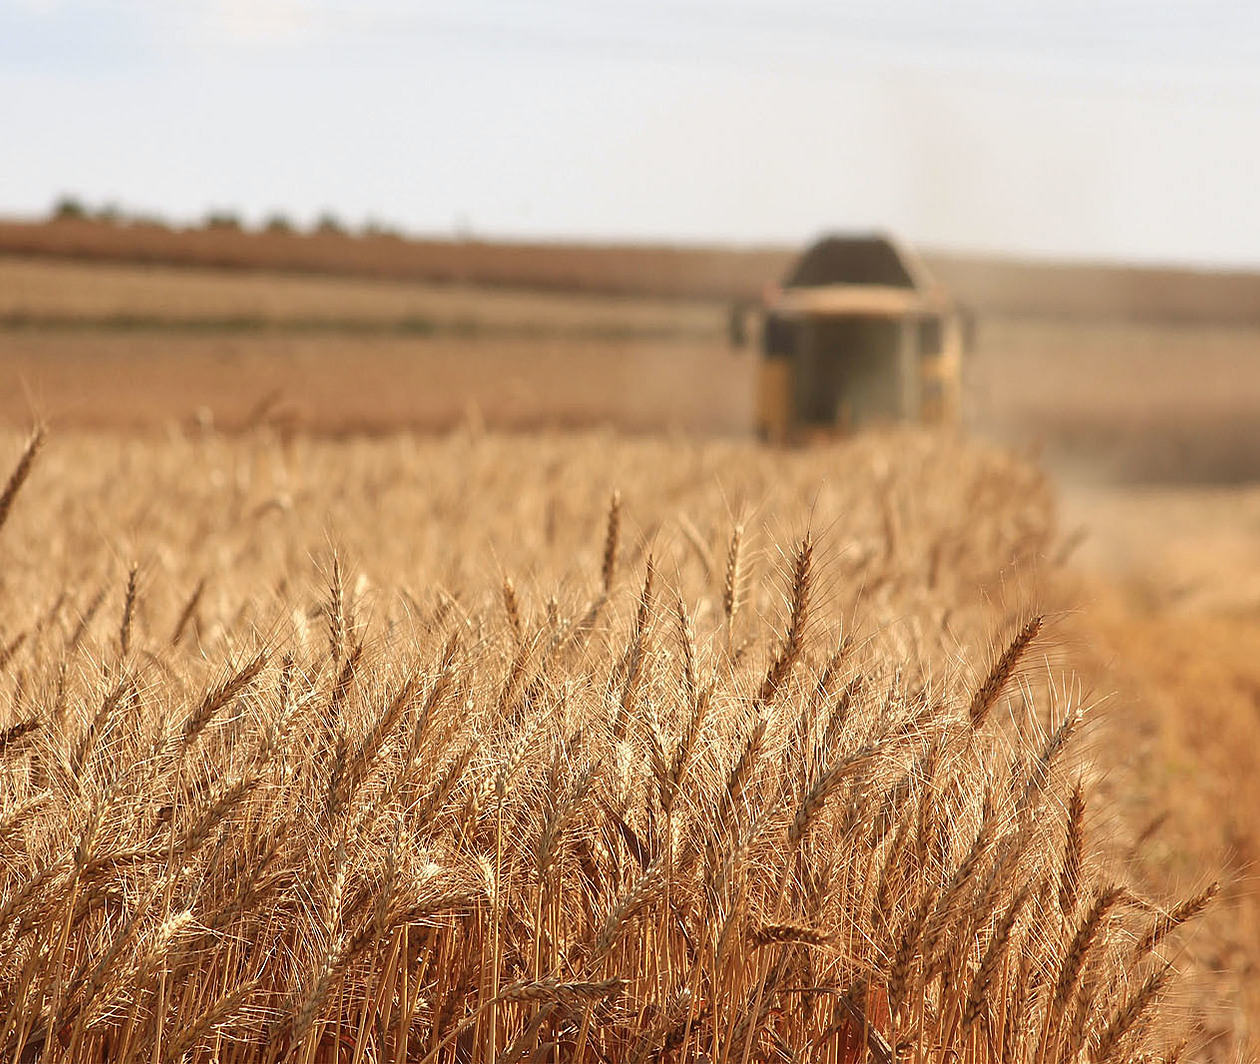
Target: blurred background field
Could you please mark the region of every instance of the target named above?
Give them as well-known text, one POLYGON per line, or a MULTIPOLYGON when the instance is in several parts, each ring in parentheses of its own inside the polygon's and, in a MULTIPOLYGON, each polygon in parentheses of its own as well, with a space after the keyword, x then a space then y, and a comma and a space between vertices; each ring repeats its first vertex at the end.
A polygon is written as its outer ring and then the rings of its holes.
MULTIPOLYGON (((139 264, 125 250, 135 228, 83 223, 121 261, 81 261, 35 226, 14 227, 25 237, 0 246, 0 354, 15 386, 4 391, 0 416, 18 423, 33 410, 68 424, 147 426, 208 416, 229 427, 255 415, 263 397, 294 423, 328 432, 444 429, 471 415, 503 427, 610 424, 629 429, 741 433, 751 426, 755 361, 726 343, 729 306, 779 279, 790 253, 441 243, 419 243, 421 279, 363 275, 352 254, 372 238, 328 237, 345 256, 343 272, 321 259, 318 271, 288 272, 241 267, 260 236, 230 232, 220 239, 238 252, 234 268, 208 266, 198 243, 208 234, 159 232, 198 266, 139 264), (345 362, 355 365, 355 388, 341 386, 345 362), (13 253, 49 245, 57 255, 13 253)), ((1089 267, 1027 267, 1014 262, 935 263, 974 318, 973 346, 965 367, 965 427, 1008 444, 1036 448, 1077 477, 1141 481, 1238 482, 1260 476, 1260 280, 1248 275, 1089 267)))

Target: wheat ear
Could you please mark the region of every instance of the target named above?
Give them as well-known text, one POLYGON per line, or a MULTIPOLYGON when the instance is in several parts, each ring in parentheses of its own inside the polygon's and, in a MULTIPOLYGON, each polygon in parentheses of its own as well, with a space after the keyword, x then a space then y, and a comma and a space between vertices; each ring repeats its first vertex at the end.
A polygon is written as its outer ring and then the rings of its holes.
POLYGON ((1170 975, 1171 969, 1166 966, 1151 975, 1112 1017, 1103 1031, 1093 1058, 1095 1064, 1109 1064, 1115 1057, 1121 1041, 1154 1004, 1170 975))
POLYGON ((769 705, 787 678, 803 650, 812 581, 812 566, 813 546, 811 537, 806 533, 797 552, 793 568, 790 611, 787 629, 779 652, 769 667, 756 701, 762 705, 769 705))
POLYGON ((1087 956, 1102 929, 1103 923, 1108 913, 1123 897, 1125 893, 1122 887, 1113 886, 1101 892, 1079 926, 1065 955, 1053 996, 1052 1011, 1061 1014, 1075 988, 1087 956))
POLYGON ((619 491, 614 490, 610 497, 608 511, 601 573, 603 590, 605 595, 611 594, 616 574, 620 543, 621 503, 621 496, 619 491))
POLYGON ((741 602, 741 596, 743 573, 742 569, 743 563, 742 551, 744 528, 741 523, 735 523, 728 544, 723 593, 723 609, 728 628, 733 625, 741 602))
POLYGON ((129 570, 124 601, 124 608, 120 626, 119 637, 120 656, 126 659, 130 650, 134 617, 138 588, 138 567, 133 563, 129 570))
POLYGON ((975 692, 969 707, 969 717, 972 727, 976 729, 982 727, 993 705, 1024 654, 1033 640, 1041 630, 1044 622, 1044 615, 1035 615, 1026 622, 992 667, 984 681, 975 692))
POLYGON ((1154 951, 1164 939, 1177 927, 1200 914, 1211 902, 1219 891, 1219 883, 1213 882, 1205 890, 1181 903, 1166 915, 1159 917, 1135 947, 1133 957, 1139 959, 1154 951))
POLYGON ((0 496, 0 529, 8 519, 14 499, 26 480, 44 441, 45 431, 42 426, 36 426, 28 439, 17 464, 13 470, 0 496))
POLYGON ((1082 782, 1078 780, 1071 796, 1059 879, 1058 900, 1060 911, 1066 919, 1074 913, 1079 892, 1084 845, 1084 822, 1085 800, 1082 782))

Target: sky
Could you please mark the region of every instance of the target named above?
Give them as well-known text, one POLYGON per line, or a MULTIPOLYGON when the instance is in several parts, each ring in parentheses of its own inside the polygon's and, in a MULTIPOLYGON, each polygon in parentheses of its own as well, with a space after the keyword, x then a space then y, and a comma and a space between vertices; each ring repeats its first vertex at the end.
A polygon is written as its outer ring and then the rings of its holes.
POLYGON ((212 210, 233 210, 252 223, 278 211, 303 224, 328 211, 352 226, 376 219, 415 234, 794 244, 831 229, 886 229, 924 247, 1029 256, 1260 267, 1260 4, 1143 0, 856 0, 848 3, 819 0, 462 0, 0 0, 0 215, 40 216, 61 194, 190 223, 212 210))

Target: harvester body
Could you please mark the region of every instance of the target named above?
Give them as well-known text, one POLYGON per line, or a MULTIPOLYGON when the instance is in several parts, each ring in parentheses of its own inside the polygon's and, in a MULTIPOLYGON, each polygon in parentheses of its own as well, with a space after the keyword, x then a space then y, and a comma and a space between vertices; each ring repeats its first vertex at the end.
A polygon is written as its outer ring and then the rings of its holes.
POLYGON ((784 284, 767 292, 760 307, 761 341, 757 407, 758 429, 764 437, 778 441, 797 440, 895 421, 952 422, 958 415, 960 365, 965 333, 962 314, 917 258, 884 236, 829 237, 812 246, 795 265, 784 284))

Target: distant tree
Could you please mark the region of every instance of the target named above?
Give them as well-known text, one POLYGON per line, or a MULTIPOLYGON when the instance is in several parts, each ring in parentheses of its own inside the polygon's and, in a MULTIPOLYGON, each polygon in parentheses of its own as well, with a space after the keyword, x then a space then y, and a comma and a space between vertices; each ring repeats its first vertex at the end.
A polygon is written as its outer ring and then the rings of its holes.
POLYGON ((122 209, 115 203, 110 203, 101 207, 95 212, 94 217, 96 221, 108 224, 121 224, 124 220, 124 215, 122 209))
POLYGON ((277 212, 270 215, 266 220, 263 227, 265 232, 285 234, 294 232, 294 226, 290 219, 285 215, 277 212))
POLYGON ((57 200, 53 208, 52 217, 58 220, 73 220, 82 219, 87 216, 87 210, 81 201, 74 196, 66 195, 57 200))
POLYGON ((363 225, 360 231, 364 237, 379 238, 400 238, 398 230, 376 219, 369 219, 363 225))
POLYGON ((231 211, 215 210, 207 214, 203 226, 207 229, 240 230, 242 226, 238 215, 231 211))
POLYGON ((325 234, 344 235, 347 231, 338 218, 330 212, 324 212, 317 220, 315 228, 316 233, 325 234))

